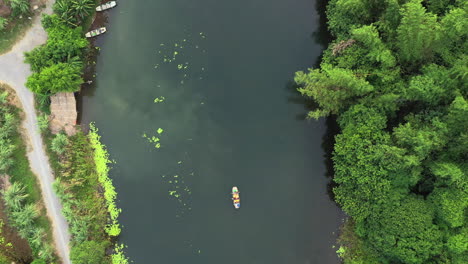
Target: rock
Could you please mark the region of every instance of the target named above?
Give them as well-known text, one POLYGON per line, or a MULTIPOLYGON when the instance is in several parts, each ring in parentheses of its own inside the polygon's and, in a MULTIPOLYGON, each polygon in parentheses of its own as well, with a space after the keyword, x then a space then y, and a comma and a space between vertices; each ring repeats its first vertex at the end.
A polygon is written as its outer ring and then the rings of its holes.
POLYGON ((38 5, 34 5, 33 8, 33 10, 36 10, 40 7, 38 5))

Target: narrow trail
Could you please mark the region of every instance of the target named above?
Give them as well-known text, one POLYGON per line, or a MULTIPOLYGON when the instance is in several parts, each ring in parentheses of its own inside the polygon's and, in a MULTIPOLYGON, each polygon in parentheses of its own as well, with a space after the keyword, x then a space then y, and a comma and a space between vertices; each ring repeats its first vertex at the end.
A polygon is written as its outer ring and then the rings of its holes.
MULTIPOLYGON (((61 212, 62 207, 52 188, 52 184, 54 180, 51 169, 42 140, 38 125, 36 112, 34 106, 34 95, 25 86, 27 78, 31 73, 29 64, 24 63, 24 52, 29 51, 45 42, 48 37, 41 24, 41 15, 37 15, 34 19, 32 26, 26 33, 22 39, 8 52, 0 56, 0 81, 9 85, 14 89, 23 107, 25 118, 22 125, 25 130, 29 145, 32 149, 28 153, 28 157, 32 171, 36 174, 39 180, 44 201, 47 211, 49 217, 52 222, 54 240, 58 254, 64 264, 71 264, 69 254, 70 250, 68 245, 70 240, 70 236, 67 223, 61 212)), ((48 0, 43 13, 48 14, 52 14, 52 6, 55 0, 48 0)))

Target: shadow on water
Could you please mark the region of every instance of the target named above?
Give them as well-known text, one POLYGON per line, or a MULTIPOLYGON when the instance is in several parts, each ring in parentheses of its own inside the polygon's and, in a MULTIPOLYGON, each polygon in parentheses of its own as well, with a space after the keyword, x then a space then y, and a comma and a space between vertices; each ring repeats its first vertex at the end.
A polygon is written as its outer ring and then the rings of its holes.
MULTIPOLYGON (((322 148, 324 151, 324 161, 326 170, 325 175, 329 180, 327 187, 327 193, 330 199, 336 203, 333 188, 337 186, 333 179, 334 177, 333 158, 333 149, 335 142, 335 136, 341 131, 337 122, 337 116, 330 116, 325 119, 327 129, 322 140, 322 148)), ((319 15, 319 26, 317 30, 311 34, 311 38, 325 50, 329 44, 333 41, 333 37, 328 30, 327 25, 326 10, 329 0, 316 0, 316 9, 319 15)), ((316 110, 319 107, 317 102, 312 99, 301 95, 297 89, 301 87, 291 80, 286 84, 286 88, 290 93, 287 98, 288 102, 299 104, 304 106, 304 112, 296 114, 296 120, 307 120, 308 112, 316 110)), ((313 68, 319 68, 323 57, 323 52, 313 64, 313 68)))
POLYGON ((318 104, 313 100, 312 99, 302 95, 301 94, 297 89, 301 87, 292 80, 286 83, 286 90, 290 93, 287 97, 287 101, 294 104, 301 105, 304 107, 304 111, 300 113, 297 113, 295 117, 297 121, 298 120, 306 120, 307 118, 308 112, 316 110, 318 108, 318 104))
POLYGON ((334 180, 334 176, 333 159, 332 161, 333 154, 333 150, 335 142, 335 136, 341 131, 337 122, 337 116, 333 115, 326 118, 327 129, 323 137, 322 144, 322 148, 324 151, 325 165, 326 171, 325 173, 326 177, 330 179, 329 183, 327 185, 327 192, 331 200, 336 203, 333 188, 337 186, 334 180))
MULTIPOLYGON (((330 33, 327 28, 326 8, 329 0, 316 0, 316 9, 319 16, 319 26, 317 30, 311 34, 311 38, 318 44, 322 46, 324 51, 333 39, 332 35, 330 33)), ((316 110, 318 108, 318 104, 312 99, 301 95, 297 89, 301 87, 291 80, 286 83, 286 89, 291 93, 287 98, 288 102, 296 104, 300 104, 304 106, 304 113, 299 113, 295 116, 297 120, 303 120, 307 119, 308 112, 316 110)), ((319 68, 322 60, 323 52, 316 60, 312 65, 312 68, 315 69, 319 68)), ((329 125, 328 122, 327 120, 327 125, 329 125)))
MULTIPOLYGON (((330 199, 336 203, 334 198, 333 188, 337 185, 333 180, 334 176, 333 161, 332 159, 333 155, 333 149, 335 142, 335 136, 341 131, 337 122, 337 116, 333 116, 326 117, 326 125, 327 129, 322 139, 322 148, 324 151, 325 175, 329 180, 327 187, 327 193, 330 199)), ((305 96, 303 96, 296 90, 301 87, 293 81, 289 81, 286 85, 286 88, 290 93, 287 97, 288 102, 304 106, 303 107, 304 111, 296 114, 295 119, 301 121, 299 120, 307 121, 307 116, 309 112, 318 109, 318 103, 314 100, 305 96)))
MULTIPOLYGON (((83 73, 83 78, 84 82, 81 87, 80 91, 75 93, 77 111, 78 113, 77 120, 77 124, 83 125, 81 126, 87 130, 88 124, 81 124, 82 118, 83 107, 83 96, 93 97, 96 90, 97 84, 96 71, 97 59, 99 56, 99 47, 103 46, 105 41, 106 35, 102 35, 102 36, 94 38, 88 39, 90 43, 89 44, 85 59, 86 63, 83 73)), ((108 16, 107 12, 112 12, 110 10, 106 12, 97 12, 95 17, 93 21, 88 30, 94 29, 108 25, 108 16)))
MULTIPOLYGON (((329 180, 327 187, 327 193, 330 199, 335 202, 335 197, 332 189, 338 185, 333 181, 334 176, 333 161, 332 159, 333 155, 333 149, 335 142, 335 136, 341 131, 337 122, 337 116, 333 115, 326 118, 326 125, 327 129, 322 139, 322 148, 324 151, 325 175, 329 180)), ((304 106, 303 107, 304 111, 296 114, 295 119, 301 121, 306 121, 309 112, 318 109, 318 103, 314 100, 300 94, 297 89, 301 87, 294 82, 295 81, 290 81, 286 84, 286 88, 290 94, 287 97, 288 102, 304 106)))
MULTIPOLYGON (((316 0, 316 9, 319 15, 319 26, 316 31, 311 34, 311 37, 317 44, 321 45, 323 50, 325 51, 330 43, 333 41, 333 37, 328 30, 327 25, 326 11, 328 0, 316 0)), ((323 51, 313 65, 314 70, 315 69, 319 68, 323 57, 323 51)))
MULTIPOLYGON (((328 30, 327 26, 326 9, 328 2, 328 0, 317 0, 316 3, 316 9, 318 14, 320 14, 319 17, 319 26, 317 30, 311 34, 312 39, 318 44, 322 46, 325 50, 328 45, 334 39, 328 30)), ((321 61, 321 57, 318 61, 319 62, 321 61)))

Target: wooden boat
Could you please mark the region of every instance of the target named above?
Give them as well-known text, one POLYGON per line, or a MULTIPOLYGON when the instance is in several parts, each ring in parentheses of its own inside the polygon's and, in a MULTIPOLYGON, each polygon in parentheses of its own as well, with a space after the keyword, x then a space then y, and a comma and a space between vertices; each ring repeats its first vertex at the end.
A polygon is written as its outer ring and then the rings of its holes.
POLYGON ((102 28, 95 29, 91 31, 86 33, 85 36, 88 38, 94 37, 102 34, 106 32, 106 28, 104 27, 100 27, 102 28))
POLYGON ((98 6, 96 7, 96 11, 106 11, 104 10, 110 9, 116 6, 116 1, 110 1, 106 3, 98 6))
POLYGON ((240 195, 239 195, 240 193, 237 187, 235 186, 233 187, 232 188, 232 196, 233 204, 236 209, 239 209, 240 207, 240 195))

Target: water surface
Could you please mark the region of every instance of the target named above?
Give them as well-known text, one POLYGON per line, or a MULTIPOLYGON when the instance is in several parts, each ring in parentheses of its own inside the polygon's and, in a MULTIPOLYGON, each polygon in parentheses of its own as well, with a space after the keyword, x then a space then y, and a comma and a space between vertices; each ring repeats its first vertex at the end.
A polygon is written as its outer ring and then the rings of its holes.
POLYGON ((307 263, 328 264, 339 263, 333 248, 337 228, 341 222, 341 213, 327 194, 327 179, 322 142, 327 128, 324 121, 307 121, 303 119, 306 109, 291 83, 294 71, 315 65, 323 49, 317 36, 320 25, 316 0, 242 0, 236 1, 202 0, 135 0, 121 2, 109 15, 108 33, 96 42, 102 48, 97 60, 95 87, 84 90, 82 101, 82 123, 95 122, 115 163, 111 174, 119 194, 119 205, 123 210, 120 222, 125 226, 120 240, 128 246, 127 254, 135 263, 194 264, 240 263, 297 264, 307 263), (230 200, 230 188, 235 185, 241 190, 242 209, 235 211, 230 200), (148 142, 153 136, 159 138, 159 142, 148 142), (155 103, 154 98, 160 98, 163 102, 155 103))

